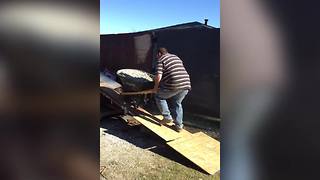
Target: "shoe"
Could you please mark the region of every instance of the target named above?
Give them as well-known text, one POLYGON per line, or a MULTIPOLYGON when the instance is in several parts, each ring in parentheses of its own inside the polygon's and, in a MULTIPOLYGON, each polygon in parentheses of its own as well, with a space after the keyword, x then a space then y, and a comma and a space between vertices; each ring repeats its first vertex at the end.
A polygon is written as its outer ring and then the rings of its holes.
POLYGON ((183 129, 183 127, 175 125, 175 129, 179 134, 183 129))
POLYGON ((162 125, 163 124, 172 123, 173 121, 173 119, 169 119, 163 118, 165 119, 161 120, 162 125))

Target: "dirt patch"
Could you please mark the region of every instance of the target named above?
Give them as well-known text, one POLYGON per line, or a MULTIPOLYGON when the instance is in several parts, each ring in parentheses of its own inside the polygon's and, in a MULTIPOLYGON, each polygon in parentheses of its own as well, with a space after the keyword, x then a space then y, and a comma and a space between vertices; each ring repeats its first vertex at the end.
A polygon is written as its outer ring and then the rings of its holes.
POLYGON ((214 176, 207 174, 190 161, 172 149, 161 139, 140 125, 132 126, 128 126, 123 120, 116 117, 111 118, 106 118, 101 121, 100 136, 100 170, 103 177, 111 180, 124 179, 128 180, 135 179, 191 179, 220 179, 219 173, 214 176))

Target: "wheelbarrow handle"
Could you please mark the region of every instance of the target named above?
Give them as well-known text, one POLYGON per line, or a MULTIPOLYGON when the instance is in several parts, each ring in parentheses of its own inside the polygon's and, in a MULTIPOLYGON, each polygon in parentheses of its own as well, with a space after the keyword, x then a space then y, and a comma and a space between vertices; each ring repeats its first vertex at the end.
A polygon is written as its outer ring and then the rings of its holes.
POLYGON ((154 89, 149 89, 151 90, 147 90, 135 92, 123 92, 119 95, 138 95, 145 94, 149 94, 156 93, 152 90, 154 89))

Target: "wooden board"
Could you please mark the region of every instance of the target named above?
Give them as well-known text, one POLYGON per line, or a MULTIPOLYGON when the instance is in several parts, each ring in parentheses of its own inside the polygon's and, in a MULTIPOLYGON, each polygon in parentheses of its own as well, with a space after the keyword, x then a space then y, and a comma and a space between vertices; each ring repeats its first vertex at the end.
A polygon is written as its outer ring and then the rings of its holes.
POLYGON ((102 74, 104 73, 100 73, 100 87, 103 87, 112 89, 116 89, 121 87, 121 83, 120 85, 119 83, 104 75, 102 74))
POLYGON ((164 125, 160 125, 161 121, 163 118, 163 116, 153 116, 155 117, 159 120, 158 121, 150 118, 146 116, 143 117, 139 116, 133 116, 133 118, 140 122, 142 124, 146 127, 152 131, 160 137, 166 141, 170 141, 183 137, 188 137, 192 135, 191 133, 185 130, 183 130, 179 133, 177 132, 173 129, 174 125, 173 123, 164 125))
POLYGON ((214 174, 220 170, 220 142, 201 132, 199 132, 192 135, 192 136, 180 138, 173 141, 167 143, 168 145, 190 160, 204 170, 210 174, 214 174))

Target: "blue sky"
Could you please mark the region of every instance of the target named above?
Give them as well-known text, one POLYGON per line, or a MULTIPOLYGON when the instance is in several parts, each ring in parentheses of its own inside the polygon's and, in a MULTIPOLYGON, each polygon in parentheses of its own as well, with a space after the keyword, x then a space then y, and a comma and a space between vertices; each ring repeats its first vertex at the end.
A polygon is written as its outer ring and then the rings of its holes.
POLYGON ((100 0, 100 34, 125 33, 130 32, 134 32, 151 29, 174 25, 182 23, 192 22, 196 21, 203 22, 205 18, 209 19, 208 24, 214 27, 220 27, 220 0, 100 0))

